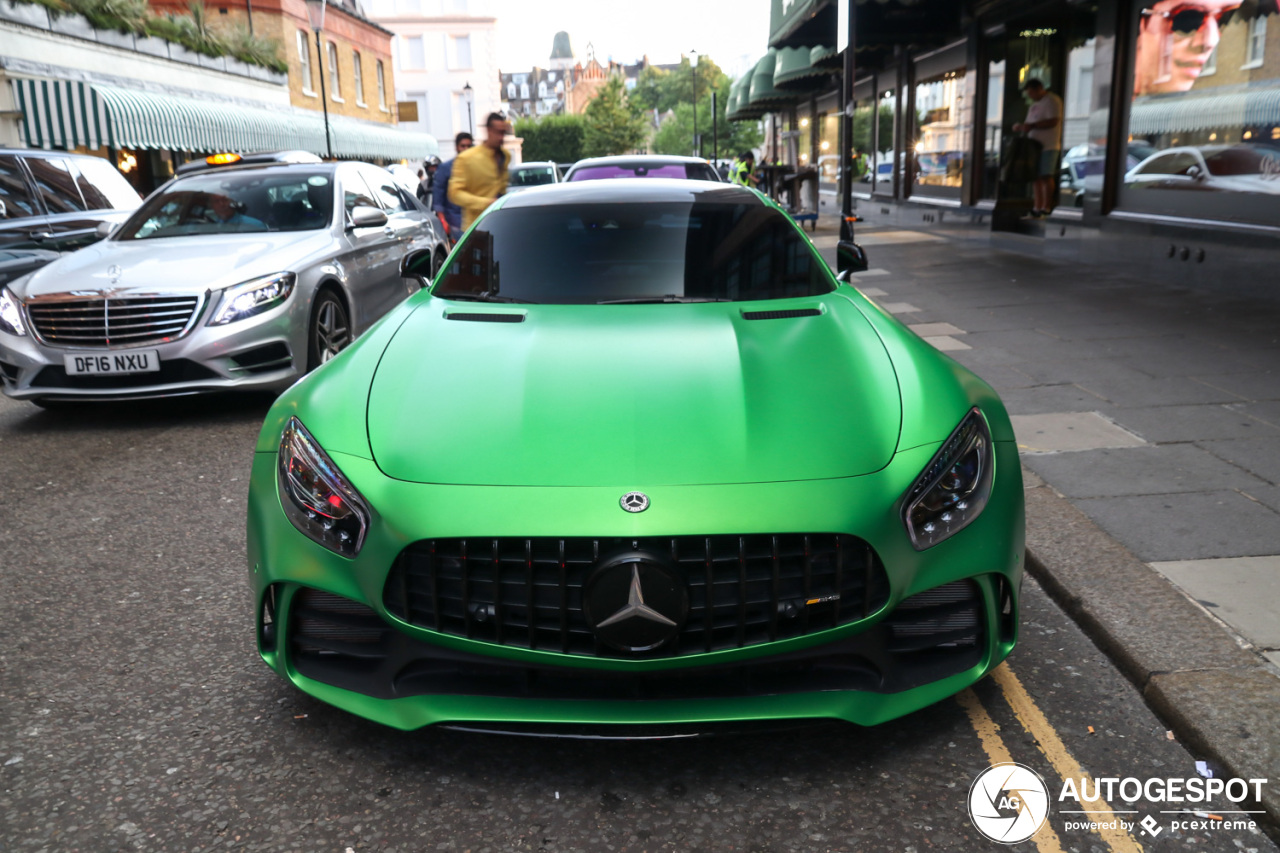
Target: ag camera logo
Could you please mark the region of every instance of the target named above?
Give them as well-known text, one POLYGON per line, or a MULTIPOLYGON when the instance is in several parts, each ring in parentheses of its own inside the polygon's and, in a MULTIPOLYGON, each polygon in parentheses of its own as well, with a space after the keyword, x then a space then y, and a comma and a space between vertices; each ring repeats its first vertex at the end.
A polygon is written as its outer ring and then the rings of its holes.
POLYGON ((1017 763, 1002 763, 994 765, 977 776, 971 786, 968 799, 968 808, 971 822, 987 839, 1004 844, 1015 844, 1029 839, 1043 826, 1049 814, 1050 804, 1048 789, 1042 777, 1032 769, 1017 763))

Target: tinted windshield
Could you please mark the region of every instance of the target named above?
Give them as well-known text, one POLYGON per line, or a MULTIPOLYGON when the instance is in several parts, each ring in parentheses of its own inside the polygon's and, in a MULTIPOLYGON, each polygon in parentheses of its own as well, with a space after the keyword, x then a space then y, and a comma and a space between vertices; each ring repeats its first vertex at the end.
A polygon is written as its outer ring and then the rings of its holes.
POLYGON ((453 256, 453 262, 432 293, 443 298, 492 298, 531 303, 590 304, 618 301, 745 301, 816 295, 833 289, 824 265, 787 217, 775 210, 756 203, 682 203, 584 204, 498 210, 486 217, 453 256))
POLYGON ((323 172, 292 170, 285 172, 253 172, 203 174, 174 182, 167 190, 152 197, 129 219, 118 235, 119 240, 144 239, 200 234, 314 230, 328 227, 331 220, 334 194, 331 175, 323 172))
POLYGON ((531 167, 511 170, 509 183, 513 186, 534 186, 554 183, 553 167, 547 166, 542 167, 531 167))
POLYGON ((1211 174, 1219 176, 1263 175, 1272 175, 1280 173, 1280 157, 1263 151, 1242 147, 1236 147, 1217 152, 1206 157, 1206 163, 1211 174))
POLYGON ((709 165, 698 163, 679 163, 658 165, 650 163, 624 164, 626 163, 582 167, 575 170, 568 180, 577 181, 606 179, 654 177, 718 181, 719 177, 709 165))

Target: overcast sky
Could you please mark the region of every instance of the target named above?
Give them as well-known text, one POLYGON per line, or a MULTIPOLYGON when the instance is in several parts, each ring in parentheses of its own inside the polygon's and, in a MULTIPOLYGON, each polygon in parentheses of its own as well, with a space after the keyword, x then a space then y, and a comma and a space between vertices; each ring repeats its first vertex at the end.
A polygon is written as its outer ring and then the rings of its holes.
POLYGON ((555 33, 562 30, 568 31, 576 58, 586 60, 588 42, 593 45, 598 60, 610 59, 630 64, 647 54, 653 64, 678 63, 681 54, 695 50, 711 57, 734 78, 767 51, 770 0, 731 0, 722 3, 705 0, 632 0, 626 3, 615 0, 489 0, 497 21, 498 62, 502 72, 511 73, 536 66, 547 67, 555 33))

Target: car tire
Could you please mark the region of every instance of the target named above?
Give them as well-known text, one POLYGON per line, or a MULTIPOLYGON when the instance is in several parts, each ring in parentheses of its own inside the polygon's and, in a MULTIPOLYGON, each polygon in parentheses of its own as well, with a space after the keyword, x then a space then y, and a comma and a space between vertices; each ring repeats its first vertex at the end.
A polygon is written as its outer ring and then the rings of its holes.
POLYGON ((317 295, 313 303, 308 333, 308 372, 326 362, 352 342, 350 317, 342 298, 330 289, 322 289, 317 295))

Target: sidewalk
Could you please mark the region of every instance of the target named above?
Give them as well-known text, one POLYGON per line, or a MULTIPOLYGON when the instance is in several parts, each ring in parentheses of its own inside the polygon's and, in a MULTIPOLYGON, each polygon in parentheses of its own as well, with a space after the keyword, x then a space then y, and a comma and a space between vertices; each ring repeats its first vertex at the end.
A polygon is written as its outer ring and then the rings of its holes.
MULTIPOLYGON (((1280 331, 1280 295, 1258 296, 1257 282, 1222 282, 1215 291, 1179 288, 1087 266, 992 249, 984 239, 880 226, 870 214, 856 229, 873 268, 855 276, 855 285, 944 352, 974 370, 998 390, 1010 410, 1022 452, 1028 499, 1028 568, 1122 668, 1182 739, 1235 775, 1271 779, 1267 807, 1274 823, 1280 823, 1280 331)), ((833 264, 837 217, 824 214, 813 241, 833 264)))

